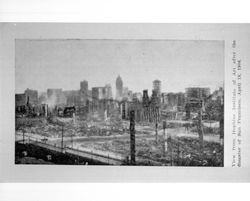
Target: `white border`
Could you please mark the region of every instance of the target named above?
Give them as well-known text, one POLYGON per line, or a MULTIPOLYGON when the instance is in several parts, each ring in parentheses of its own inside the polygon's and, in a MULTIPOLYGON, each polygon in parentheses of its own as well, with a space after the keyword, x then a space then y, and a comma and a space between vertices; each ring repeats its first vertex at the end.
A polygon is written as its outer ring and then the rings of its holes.
MULTIPOLYGON (((4 133, 1 137, 2 143, 1 148, 1 158, 3 162, 0 167, 0 178, 2 181, 19 182, 94 182, 102 181, 111 182, 161 182, 165 181, 178 182, 197 182, 205 181, 209 182, 234 181, 250 181, 250 176, 249 172, 250 162, 249 157, 250 153, 248 148, 244 149, 243 162, 243 168, 230 168, 230 152, 231 148, 230 133, 231 124, 230 113, 230 94, 231 72, 230 66, 231 56, 230 44, 233 39, 237 40, 241 44, 242 50, 241 56, 244 63, 245 86, 250 82, 246 79, 250 72, 246 65, 250 63, 249 52, 249 45, 248 33, 250 32, 249 25, 229 24, 67 24, 63 23, 57 24, 48 24, 14 23, 12 24, 1 24, 3 40, 1 46, 3 71, 1 82, 5 89, 1 100, 3 111, 1 115, 3 124, 1 134, 4 133), (112 38, 127 39, 131 38, 150 39, 208 40, 225 40, 225 77, 226 94, 225 129, 225 168, 208 168, 204 167, 198 168, 186 167, 188 168, 168 167, 118 167, 96 166, 62 166, 58 165, 52 166, 45 165, 41 166, 33 165, 14 165, 14 89, 15 85, 14 58, 14 41, 16 38, 20 39, 43 38, 82 38, 95 39, 112 38)), ((244 144, 248 145, 250 136, 246 135, 249 128, 247 121, 249 115, 245 109, 250 107, 245 100, 242 118, 244 117, 244 144)), ((243 97, 247 99, 247 94, 243 97)))
POLYGON ((195 0, 141 0, 87 0, 24 0, 0 0, 0 21, 5 22, 106 22, 119 23, 124 22, 159 23, 209 23, 213 22, 222 23, 245 23, 250 21, 248 1, 246 0, 239 0, 235 1, 231 0, 211 0, 207 1, 195 0))

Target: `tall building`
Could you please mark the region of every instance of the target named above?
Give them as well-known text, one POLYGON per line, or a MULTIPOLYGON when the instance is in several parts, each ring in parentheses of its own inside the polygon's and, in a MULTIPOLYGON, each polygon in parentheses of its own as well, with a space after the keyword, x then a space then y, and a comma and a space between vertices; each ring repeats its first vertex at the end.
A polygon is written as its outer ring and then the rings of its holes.
POLYGON ((84 80, 85 81, 81 81, 80 84, 80 89, 83 91, 88 91, 88 81, 84 80))
POLYGON ((148 94, 148 90, 143 90, 143 98, 142 96, 143 107, 149 107, 150 102, 148 94))
POLYGON ((88 98, 88 83, 85 79, 84 81, 80 82, 80 89, 79 93, 80 99, 80 103, 85 106, 87 102, 88 98))
POLYGON ((105 88, 103 87, 93 87, 92 90, 92 97, 94 101, 97 100, 101 100, 105 98, 105 88))
POLYGON ((106 84, 104 88, 105 92, 105 99, 112 99, 113 97, 112 92, 112 88, 110 84, 106 84))
POLYGON ((66 97, 67 106, 79 106, 81 105, 80 100, 80 95, 78 90, 68 90, 70 91, 65 91, 63 92, 65 97, 66 97))
POLYGON ((25 92, 24 92, 27 98, 27 103, 33 105, 37 105, 38 103, 38 91, 36 90, 26 89, 25 92))
POLYGON ((27 98, 25 94, 24 93, 22 94, 15 94, 15 103, 16 113, 25 113, 26 111, 27 102, 27 98))
POLYGON ((161 95, 165 97, 163 97, 163 101, 162 103, 167 105, 169 109, 182 110, 182 109, 185 105, 185 94, 181 92, 177 93, 164 93, 161 95))
POLYGON ((161 81, 159 80, 154 80, 153 83, 153 89, 157 94, 157 96, 160 96, 161 94, 161 81))
POLYGON ((193 87, 192 87, 188 88, 186 88, 186 92, 185 94, 187 99, 202 99, 207 98, 210 94, 210 88, 193 87))
POLYGON ((161 100, 159 94, 158 96, 158 91, 156 90, 152 90, 152 92, 151 103, 153 107, 160 107, 161 100))
POLYGON ((116 80, 116 98, 117 100, 121 100, 122 99, 123 91, 123 82, 121 77, 119 76, 121 75, 119 75, 116 80))
POLYGON ((27 103, 27 98, 25 94, 24 93, 22 94, 15 94, 15 103, 16 107, 21 106, 25 106, 27 103))

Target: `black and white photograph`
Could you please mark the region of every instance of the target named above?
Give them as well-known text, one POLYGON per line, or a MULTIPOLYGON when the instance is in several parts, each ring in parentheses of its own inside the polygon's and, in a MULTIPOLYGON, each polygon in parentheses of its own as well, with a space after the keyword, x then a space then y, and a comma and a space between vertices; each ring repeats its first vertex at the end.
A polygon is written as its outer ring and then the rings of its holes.
POLYGON ((0 112, 0 201, 30 201, 57 200, 64 201, 89 200, 93 201, 162 200, 208 201, 215 200, 248 200, 250 176, 250 126, 249 122, 250 100, 249 92, 250 82, 250 42, 249 5, 242 0, 236 1, 189 1, 179 0, 175 1, 97 0, 70 1, 66 0, 25 0, 21 2, 16 0, 0 0, 0 112))
POLYGON ((121 39, 112 38, 106 39, 34 39, 15 39, 15 164, 58 165, 77 165, 144 166, 175 166, 224 167, 224 95, 225 45, 223 40, 121 39))

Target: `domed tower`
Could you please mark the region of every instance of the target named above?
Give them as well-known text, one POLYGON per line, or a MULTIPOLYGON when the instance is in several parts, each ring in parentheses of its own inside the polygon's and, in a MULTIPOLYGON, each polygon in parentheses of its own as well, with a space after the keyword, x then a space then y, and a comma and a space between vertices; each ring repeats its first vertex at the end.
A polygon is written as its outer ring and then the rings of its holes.
POLYGON ((121 100, 122 99, 123 87, 123 82, 121 77, 120 76, 119 74, 116 80, 116 98, 117 100, 121 100))

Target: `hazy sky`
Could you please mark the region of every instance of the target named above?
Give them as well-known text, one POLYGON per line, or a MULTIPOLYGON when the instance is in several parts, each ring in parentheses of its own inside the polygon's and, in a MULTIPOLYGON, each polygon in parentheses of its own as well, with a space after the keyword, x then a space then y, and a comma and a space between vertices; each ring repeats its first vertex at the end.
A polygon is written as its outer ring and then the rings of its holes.
POLYGON ((40 92, 45 91, 49 88, 61 88, 65 90, 76 89, 80 89, 80 81, 85 80, 89 81, 89 87, 102 86, 108 83, 112 84, 113 94, 115 93, 115 80, 119 73, 122 78, 124 85, 135 92, 142 92, 143 89, 149 89, 150 93, 152 89, 152 81, 158 79, 162 81, 162 92, 175 92, 184 91, 186 87, 196 86, 216 88, 223 85, 224 79, 224 43, 221 41, 185 41, 151 40, 16 40, 16 50, 15 54, 16 64, 16 93, 21 93, 27 88, 35 89, 40 92))

